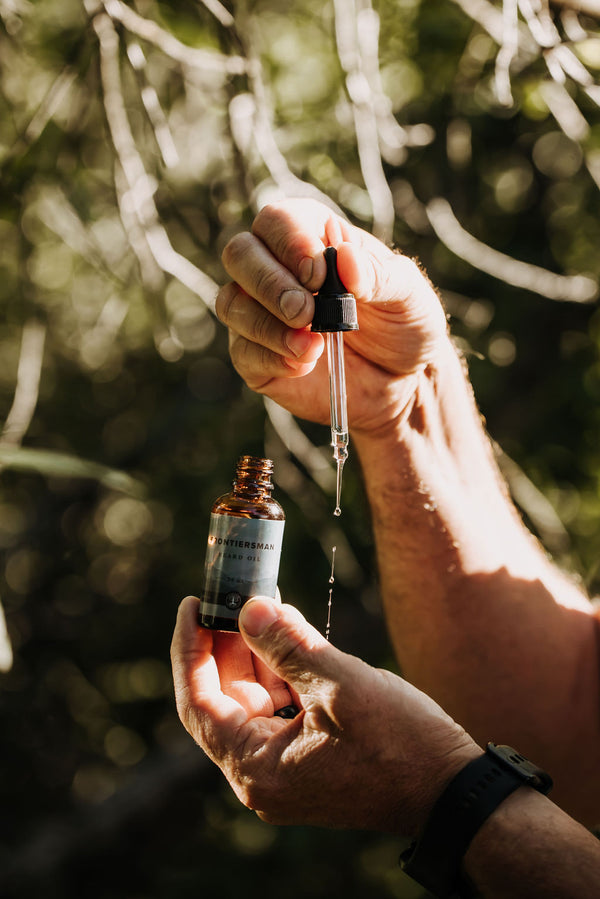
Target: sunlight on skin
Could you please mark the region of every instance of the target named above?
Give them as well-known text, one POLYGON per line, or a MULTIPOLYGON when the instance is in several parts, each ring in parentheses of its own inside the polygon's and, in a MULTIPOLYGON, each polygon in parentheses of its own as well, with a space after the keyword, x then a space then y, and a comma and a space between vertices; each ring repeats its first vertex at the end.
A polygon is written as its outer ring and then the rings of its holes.
POLYGON ((253 655, 240 635, 215 632, 199 627, 197 623, 198 599, 189 596, 183 603, 179 613, 183 624, 182 639, 194 648, 185 654, 179 653, 175 644, 172 651, 176 660, 175 677, 177 682, 183 683, 187 680, 191 686, 191 707, 204 708, 213 720, 212 731, 226 733, 253 723, 253 741, 260 743, 286 725, 286 720, 273 716, 275 710, 298 700, 296 696, 291 694, 286 684, 253 655), (256 718, 265 718, 264 722, 257 722, 256 718))

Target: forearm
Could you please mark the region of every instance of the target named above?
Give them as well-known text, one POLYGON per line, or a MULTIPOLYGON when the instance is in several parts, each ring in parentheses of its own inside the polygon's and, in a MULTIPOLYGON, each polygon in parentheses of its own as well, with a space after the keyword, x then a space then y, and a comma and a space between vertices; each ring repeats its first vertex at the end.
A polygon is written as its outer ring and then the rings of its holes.
MULTIPOLYGON (((551 580, 554 588, 560 592, 559 603, 588 612, 589 603, 576 586, 558 574, 532 536, 524 527, 499 472, 460 359, 449 341, 437 368, 431 366, 421 376, 411 402, 386 434, 357 433, 353 435, 361 462, 378 541, 379 562, 386 570, 386 583, 392 579, 399 559, 416 578, 419 572, 428 582, 432 580, 446 593, 451 582, 472 574, 491 574, 503 568, 512 576, 528 578, 533 574, 544 582, 551 580), (423 559, 433 560, 433 568, 422 571, 419 566, 423 559)), ((408 584, 406 599, 417 599, 408 584)), ((396 580, 405 583, 406 573, 402 572, 396 580)))
POLYGON ((584 828, 567 815, 546 797, 528 788, 521 788, 504 801, 484 824, 473 840, 464 859, 463 870, 483 899, 546 899, 549 895, 555 899, 572 899, 579 896, 594 899, 600 896, 600 842, 584 828))
MULTIPOLYGON (((388 434, 354 434, 372 513, 383 599, 390 632, 405 676, 434 697, 479 740, 498 739, 518 745, 522 751, 541 761, 555 776, 559 801, 572 801, 582 769, 572 776, 572 745, 600 747, 598 728, 597 648, 595 622, 585 596, 550 564, 542 550, 523 526, 502 482, 459 359, 449 343, 438 367, 422 373, 413 401, 388 434)), ((589 791, 574 799, 577 813, 584 815, 592 809, 585 806, 589 791)))

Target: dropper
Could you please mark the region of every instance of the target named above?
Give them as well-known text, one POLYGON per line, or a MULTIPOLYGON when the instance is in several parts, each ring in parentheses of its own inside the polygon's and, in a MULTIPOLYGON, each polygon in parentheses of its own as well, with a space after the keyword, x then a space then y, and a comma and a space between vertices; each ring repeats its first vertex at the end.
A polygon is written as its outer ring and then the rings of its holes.
POLYGON ((343 466, 348 456, 348 431, 346 385, 344 355, 343 332, 358 329, 355 295, 348 292, 339 276, 337 268, 337 250, 333 247, 327 247, 324 252, 326 264, 326 278, 315 298, 315 311, 311 330, 325 333, 328 357, 330 405, 331 443, 337 471, 336 484, 336 505, 334 514, 338 517, 341 513, 341 491, 343 466))

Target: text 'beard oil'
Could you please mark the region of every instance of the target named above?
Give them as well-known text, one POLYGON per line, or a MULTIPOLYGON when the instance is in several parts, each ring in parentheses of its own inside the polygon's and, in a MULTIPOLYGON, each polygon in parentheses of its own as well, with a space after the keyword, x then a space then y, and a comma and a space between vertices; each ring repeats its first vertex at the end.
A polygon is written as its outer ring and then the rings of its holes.
POLYGON ((252 596, 276 597, 279 566, 285 520, 283 509, 271 496, 273 464, 271 460, 245 455, 238 462, 232 491, 218 498, 212 505, 204 577, 204 584, 199 606, 199 622, 203 627, 223 631, 237 632, 239 612, 244 603, 252 596))

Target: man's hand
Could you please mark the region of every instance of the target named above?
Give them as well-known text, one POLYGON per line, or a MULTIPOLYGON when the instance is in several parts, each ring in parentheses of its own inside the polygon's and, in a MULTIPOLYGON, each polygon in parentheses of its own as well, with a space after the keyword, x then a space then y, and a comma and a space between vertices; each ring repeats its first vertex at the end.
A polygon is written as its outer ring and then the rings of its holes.
POLYGON ((345 334, 349 416, 352 429, 374 432, 398 418, 409 404, 422 370, 440 361, 443 349, 447 349, 447 328, 444 312, 433 288, 412 260, 393 252, 369 234, 347 223, 325 206, 311 200, 290 200, 265 207, 256 217, 251 233, 240 233, 226 245, 222 260, 232 280, 220 291, 217 301, 217 315, 229 329, 231 358, 237 370, 252 389, 268 395, 298 416, 324 423, 329 421, 327 371, 322 335, 309 331, 314 311, 314 295, 325 279, 324 247, 331 244, 338 249, 338 271, 345 286, 357 297, 360 331, 345 334))
POLYGON ((392 673, 375 669, 333 647, 292 607, 261 598, 246 603, 239 617, 242 636, 214 633, 197 627, 197 599, 189 597, 181 604, 171 650, 178 712, 187 730, 222 770, 239 799, 267 822, 387 830, 407 836, 415 835, 446 783, 472 758, 482 753, 472 739, 429 698, 392 673), (273 716, 275 710, 294 701, 301 711, 292 721, 273 716))

